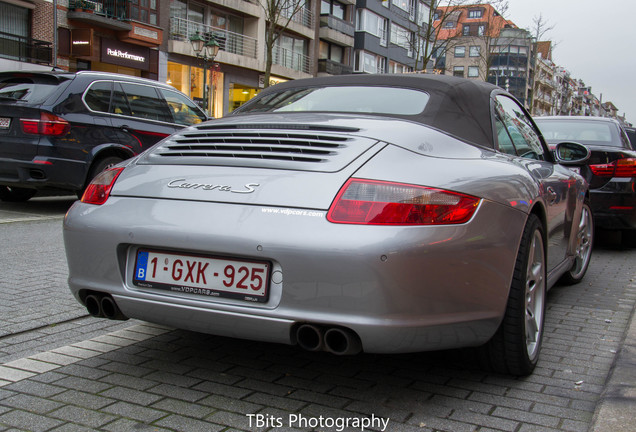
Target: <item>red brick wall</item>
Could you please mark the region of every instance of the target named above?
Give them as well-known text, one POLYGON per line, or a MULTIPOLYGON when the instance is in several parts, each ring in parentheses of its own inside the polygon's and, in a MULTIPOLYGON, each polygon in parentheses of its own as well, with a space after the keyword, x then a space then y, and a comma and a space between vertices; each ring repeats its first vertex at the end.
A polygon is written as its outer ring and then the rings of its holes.
POLYGON ((53 8, 53 2, 37 2, 35 8, 32 13, 32 38, 53 43, 54 39, 53 8))

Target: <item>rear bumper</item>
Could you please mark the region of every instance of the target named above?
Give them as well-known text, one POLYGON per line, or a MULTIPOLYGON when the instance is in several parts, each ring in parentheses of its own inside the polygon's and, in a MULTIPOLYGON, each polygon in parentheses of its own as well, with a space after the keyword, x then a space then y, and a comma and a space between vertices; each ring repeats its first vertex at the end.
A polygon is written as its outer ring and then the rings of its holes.
POLYGON ((56 188, 76 191, 83 188, 86 175, 86 166, 84 162, 65 159, 37 157, 30 161, 4 158, 0 158, 0 185, 38 189, 56 188))
POLYGON ((591 207, 596 228, 623 230, 636 230, 636 180, 627 178, 626 179, 615 179, 604 187, 600 189, 591 190, 590 195, 591 207))
POLYGON ((265 212, 262 207, 215 203, 111 197, 104 206, 98 207, 77 202, 69 211, 63 228, 68 261, 70 290, 80 300, 86 290, 111 293, 124 315, 169 326, 225 336, 290 344, 296 343, 291 331, 297 323, 307 323, 348 328, 358 334, 365 352, 386 353, 413 352, 479 345, 487 341, 497 329, 505 310, 519 239, 526 217, 525 213, 490 202, 483 202, 474 218, 468 224, 442 227, 392 227, 343 225, 330 223, 313 211, 311 217, 300 216, 294 212, 265 212), (269 261, 278 276, 272 280, 268 302, 260 304, 247 304, 242 301, 139 288, 133 285, 134 257, 139 247, 269 261))

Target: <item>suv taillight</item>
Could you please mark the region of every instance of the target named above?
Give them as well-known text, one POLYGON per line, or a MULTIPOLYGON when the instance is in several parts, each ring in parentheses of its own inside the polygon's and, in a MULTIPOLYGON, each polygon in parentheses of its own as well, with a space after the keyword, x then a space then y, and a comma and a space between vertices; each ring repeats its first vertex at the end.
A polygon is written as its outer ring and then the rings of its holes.
POLYGON ((600 164, 590 165, 590 168, 594 175, 601 177, 621 177, 623 178, 636 177, 636 158, 622 158, 624 159, 619 159, 607 164, 600 164))
POLYGON ((21 126, 24 133, 51 136, 62 136, 68 133, 70 129, 70 124, 63 118, 47 112, 41 112, 40 119, 20 119, 21 126))
POLYGON ((342 188, 331 206, 327 215, 327 220, 334 223, 381 225, 430 225, 461 224, 469 221, 478 207, 480 199, 476 197, 455 192, 407 184, 359 179, 350 179, 342 188))

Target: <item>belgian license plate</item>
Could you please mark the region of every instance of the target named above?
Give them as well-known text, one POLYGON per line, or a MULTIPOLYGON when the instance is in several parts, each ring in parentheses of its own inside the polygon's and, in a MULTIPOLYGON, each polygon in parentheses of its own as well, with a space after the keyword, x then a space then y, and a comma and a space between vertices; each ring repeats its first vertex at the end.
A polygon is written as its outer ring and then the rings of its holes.
POLYGON ((0 117, 0 129, 6 129, 10 127, 11 119, 9 118, 4 117, 0 117))
POLYGON ((141 288, 150 288, 167 290, 181 293, 214 297, 230 298, 253 302, 266 302, 268 298, 268 288, 269 266, 268 262, 262 262, 194 255, 139 249, 136 255, 133 280, 134 285, 141 288))

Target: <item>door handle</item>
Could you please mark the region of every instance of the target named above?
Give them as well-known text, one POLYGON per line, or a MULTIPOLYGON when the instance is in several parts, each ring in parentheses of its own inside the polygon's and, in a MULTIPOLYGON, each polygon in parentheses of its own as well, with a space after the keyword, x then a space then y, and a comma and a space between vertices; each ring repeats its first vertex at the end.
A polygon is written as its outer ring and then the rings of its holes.
POLYGON ((547 192, 548 199, 550 203, 554 203, 556 200, 558 196, 558 195, 554 189, 552 187, 548 186, 546 190, 547 192))

